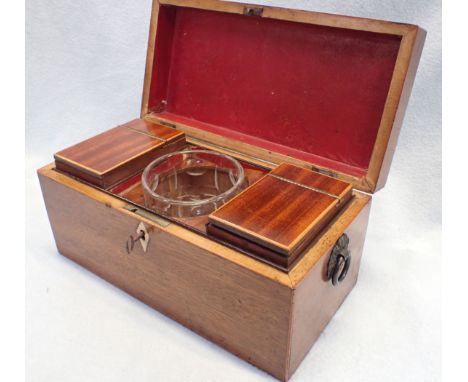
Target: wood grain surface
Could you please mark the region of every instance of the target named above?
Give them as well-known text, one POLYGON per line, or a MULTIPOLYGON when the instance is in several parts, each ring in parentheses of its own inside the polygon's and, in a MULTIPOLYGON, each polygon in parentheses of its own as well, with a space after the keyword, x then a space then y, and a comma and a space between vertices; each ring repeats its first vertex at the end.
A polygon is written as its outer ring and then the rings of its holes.
MULTIPOLYGON (((38 171, 48 214, 59 252, 135 297, 201 335, 283 381, 289 379, 355 284, 357 279, 370 208, 370 196, 350 190, 333 178, 321 179, 300 175, 304 172, 280 166, 278 173, 287 178, 292 176, 313 187, 320 186, 343 198, 342 208, 338 214, 331 208, 323 215, 317 212, 337 202, 336 198, 322 194, 311 203, 311 190, 298 190, 296 185, 267 176, 257 183, 265 182, 264 192, 249 198, 250 188, 241 195, 242 204, 221 213, 238 225, 246 225, 256 234, 250 237, 270 238, 269 245, 283 257, 313 236, 303 254, 286 273, 176 223, 160 224, 161 219, 129 210, 125 201, 55 170, 52 164, 38 171), (334 287, 325 277, 330 251, 344 231, 349 235, 352 261, 346 280, 334 287), (144 252, 138 244, 130 255, 125 252, 125 243, 141 221, 147 226, 150 238, 148 252, 144 252), (326 228, 318 233, 313 231, 319 221, 327 221, 326 228)), ((401 37, 401 43, 368 168, 361 177, 336 168, 296 158, 200 129, 190 121, 175 120, 149 108, 153 68, 155 64, 155 45, 160 4, 242 14, 247 5, 213 0, 154 0, 153 6, 141 116, 143 122, 132 121, 125 129, 121 127, 56 154, 57 167, 85 180, 106 187, 126 177, 114 170, 126 167, 134 155, 164 145, 166 150, 176 150, 184 144, 182 131, 190 135, 189 140, 201 142, 214 149, 246 158, 270 168, 282 162, 328 172, 367 193, 384 186, 424 42, 425 31, 413 25, 263 6, 262 17, 354 30, 389 34, 401 37), (150 122, 170 122, 176 128, 167 130, 151 125, 150 122), (138 138, 128 148, 128 134, 138 138)), ((140 156, 140 160, 147 161, 149 157, 140 156)))
POLYGON ((136 119, 124 125, 118 126, 79 143, 59 152, 54 155, 58 169, 100 186, 107 187, 141 169, 153 159, 168 152, 178 149, 184 141, 184 133, 176 130, 140 119, 136 119))
POLYGON ((283 381, 287 381, 354 284, 359 265, 368 213, 364 211, 370 200, 369 196, 357 193, 328 227, 311 245, 301 260, 288 272, 283 272, 175 224, 160 224, 160 218, 153 221, 148 215, 142 216, 128 209, 125 201, 54 170, 53 164, 39 170, 39 177, 50 221, 59 252, 142 301, 231 352, 283 381), (331 287, 330 282, 323 278, 323 271, 332 247, 345 230, 349 235, 353 261, 349 279, 336 287, 331 287), (140 221, 146 225, 150 238, 148 252, 144 253, 138 244, 130 255, 125 252, 125 242, 130 234, 134 234, 140 221))
POLYGON ((176 139, 182 136, 183 132, 174 129, 169 127, 164 126, 160 124, 153 123, 149 121, 141 119, 136 119, 121 126, 122 127, 140 132, 154 138, 165 141, 168 141, 176 139))
POLYGON ((183 229, 183 237, 170 232, 182 229, 172 224, 165 228, 145 220, 150 236, 148 251, 144 254, 139 243, 131 254, 126 253, 125 244, 130 234, 134 234, 141 219, 120 209, 118 199, 111 196, 105 197, 96 189, 97 197, 114 200, 113 205, 93 199, 92 194, 82 193, 61 183, 46 175, 40 175, 41 184, 49 216, 59 252, 154 308, 235 354, 280 379, 285 377, 288 361, 289 326, 292 290, 288 286, 222 257, 217 252, 233 252, 206 239, 204 245, 200 241, 202 237, 183 229))
POLYGON ((286 256, 298 255, 298 251, 304 248, 304 244, 311 241, 316 234, 320 231, 349 199, 352 193, 352 186, 347 183, 307 170, 296 167, 289 164, 282 164, 270 173, 276 177, 267 175, 263 178, 210 215, 209 220, 212 224, 286 256), (313 188, 306 188, 300 185, 313 188))

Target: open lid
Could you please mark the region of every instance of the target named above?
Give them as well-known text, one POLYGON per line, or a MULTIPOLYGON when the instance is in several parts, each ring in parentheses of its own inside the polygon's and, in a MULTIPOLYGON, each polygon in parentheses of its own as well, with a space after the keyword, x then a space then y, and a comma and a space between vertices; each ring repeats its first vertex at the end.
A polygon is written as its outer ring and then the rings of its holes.
POLYGON ((142 110, 142 117, 153 119, 185 131, 190 136, 271 162, 289 162, 318 170, 350 182, 358 189, 372 193, 385 183, 424 42, 425 31, 412 25, 294 10, 210 0, 154 0, 149 42, 142 110))

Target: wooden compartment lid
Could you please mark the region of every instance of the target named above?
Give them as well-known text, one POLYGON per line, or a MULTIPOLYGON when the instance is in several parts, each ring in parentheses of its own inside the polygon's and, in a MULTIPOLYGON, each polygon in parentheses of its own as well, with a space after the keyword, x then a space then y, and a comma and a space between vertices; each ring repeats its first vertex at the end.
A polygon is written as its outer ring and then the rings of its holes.
POLYGON ((209 216, 209 224, 207 228, 209 234, 243 249, 284 269, 288 269, 299 257, 322 229, 335 217, 352 197, 352 184, 286 163, 282 163, 255 183, 218 209, 209 216))
POLYGON ((162 155, 182 148, 185 144, 185 133, 140 119, 135 119, 123 125, 120 125, 58 152, 54 154, 56 169, 65 172, 102 188, 107 188, 139 172, 152 160, 162 155))
POLYGON ((142 118, 153 119, 185 131, 190 136, 274 163, 287 162, 321 171, 352 183, 358 189, 372 193, 385 183, 424 42, 425 31, 413 25, 327 14, 211 0, 154 0, 142 108, 142 118))

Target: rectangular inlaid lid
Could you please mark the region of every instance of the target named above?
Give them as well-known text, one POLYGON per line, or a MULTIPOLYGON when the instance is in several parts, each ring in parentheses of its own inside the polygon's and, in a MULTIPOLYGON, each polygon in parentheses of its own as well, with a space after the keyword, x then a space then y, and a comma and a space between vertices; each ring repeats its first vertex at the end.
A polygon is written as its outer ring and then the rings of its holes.
POLYGON ((102 175, 127 162, 133 158, 160 146, 181 136, 183 133, 167 127, 137 119, 124 125, 118 126, 56 153, 55 158, 61 161, 69 163, 70 165, 82 168, 96 175, 102 175))
POLYGON ((147 61, 142 117, 153 118, 170 124, 192 136, 276 163, 288 162, 323 170, 352 183, 359 189, 371 192, 384 185, 421 51, 425 32, 413 25, 269 7, 208 0, 163 0, 154 2, 147 61))
POLYGON ((213 224, 263 246, 273 250, 285 256, 290 256, 307 241, 312 239, 351 197, 352 186, 348 183, 308 170, 284 163, 279 166, 209 216, 209 221, 213 224))
POLYGON ((183 139, 185 133, 140 119, 136 119, 123 125, 118 126, 56 153, 55 158, 57 168, 75 175, 100 186, 106 187, 140 170, 151 161, 164 153, 163 148, 172 147, 173 143, 183 139))

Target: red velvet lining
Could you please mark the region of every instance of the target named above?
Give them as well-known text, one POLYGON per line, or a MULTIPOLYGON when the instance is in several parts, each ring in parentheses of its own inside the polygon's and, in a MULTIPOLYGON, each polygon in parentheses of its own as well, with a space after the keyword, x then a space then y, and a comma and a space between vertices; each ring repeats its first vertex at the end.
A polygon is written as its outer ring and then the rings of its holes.
POLYGON ((351 30, 180 7, 162 6, 160 10, 149 103, 149 110, 156 111, 164 104, 165 112, 162 116, 188 123, 199 128, 355 175, 363 175, 368 167, 380 122, 401 40, 398 36, 351 30))

